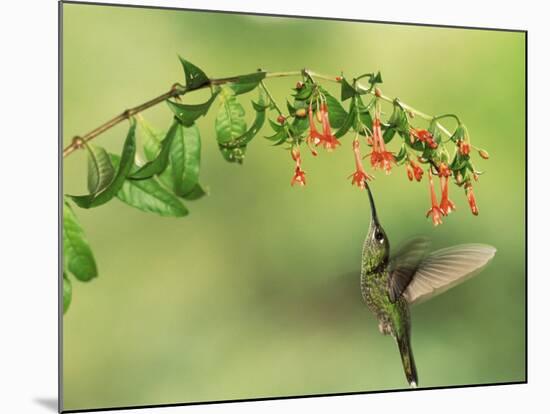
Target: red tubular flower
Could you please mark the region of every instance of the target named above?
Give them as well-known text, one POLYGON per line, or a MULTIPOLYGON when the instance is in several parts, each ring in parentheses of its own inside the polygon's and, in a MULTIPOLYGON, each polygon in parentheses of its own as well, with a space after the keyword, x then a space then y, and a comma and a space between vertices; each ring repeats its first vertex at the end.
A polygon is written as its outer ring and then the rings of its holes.
POLYGON ((414 177, 414 172, 410 162, 408 162, 406 166, 406 170, 409 181, 413 181, 414 177))
POLYGON ((412 160, 409 160, 406 167, 407 171, 407 175, 410 181, 414 179, 418 182, 420 182, 423 176, 423 171, 421 167, 412 160))
POLYGON ((457 144, 459 153, 464 156, 469 155, 471 148, 471 147, 470 143, 463 140, 461 140, 457 142, 457 144))
POLYGON ((352 178, 352 185, 357 185, 360 189, 365 189, 365 180, 371 180, 374 178, 367 173, 366 172, 362 164, 361 157, 359 140, 355 139, 352 144, 354 153, 356 171, 347 178, 352 178))
POLYGON ((432 216, 432 220, 435 227, 436 226, 442 223, 442 215, 444 215, 442 210, 437 203, 437 199, 434 187, 432 175, 430 169, 428 172, 430 189, 431 195, 431 208, 426 212, 426 217, 432 216))
POLYGON ((451 175, 451 171, 447 164, 445 163, 441 163, 439 166, 439 176, 442 177, 448 177, 451 175))
POLYGON ((315 145, 319 145, 323 140, 323 136, 319 133, 315 125, 315 121, 314 120, 312 107, 310 105, 308 112, 309 121, 309 125, 310 129, 309 134, 307 141, 315 145))
POLYGON ((475 197, 473 191, 473 187, 470 182, 468 182, 465 187, 468 201, 472 214, 473 214, 477 216, 479 213, 478 207, 477 206, 475 197))
POLYGON ((395 159, 392 153, 386 150, 385 145, 382 134, 381 123, 378 112, 375 113, 375 118, 373 121, 373 128, 372 143, 373 149, 371 153, 371 164, 373 168, 379 168, 385 170, 386 174, 390 173, 392 167, 392 163, 395 163, 395 159))
POLYGON ((438 144, 433 140, 433 136, 428 130, 422 129, 410 128, 411 143, 415 143, 413 138, 415 138, 422 142, 426 143, 430 148, 434 149, 438 147, 438 144))
POLYGON ((305 176, 305 172, 301 168, 301 158, 299 150, 297 147, 293 147, 291 151, 291 155, 292 159, 296 162, 296 165, 294 175, 291 181, 291 186, 297 183, 301 186, 304 186, 306 183, 305 176))
POLYGON ((337 147, 340 143, 337 139, 332 133, 329 119, 328 110, 328 106, 326 103, 322 103, 320 109, 321 119, 323 130, 323 135, 324 147, 329 151, 331 151, 337 147))
POLYGON ((449 176, 440 176, 440 180, 441 190, 442 193, 440 206, 439 206, 442 211, 444 215, 447 215, 457 208, 455 205, 448 197, 449 190, 448 186, 449 182, 449 176))

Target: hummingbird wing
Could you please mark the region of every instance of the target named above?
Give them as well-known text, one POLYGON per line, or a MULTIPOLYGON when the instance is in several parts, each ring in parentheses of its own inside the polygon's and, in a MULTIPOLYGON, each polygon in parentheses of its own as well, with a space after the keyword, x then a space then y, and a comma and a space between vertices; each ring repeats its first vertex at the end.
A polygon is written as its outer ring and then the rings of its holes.
POLYGON ((404 298, 410 303, 419 303, 445 291, 456 285, 477 274, 494 256, 496 252, 496 248, 490 245, 478 244, 464 244, 438 250, 430 254, 421 262, 408 286, 403 294, 404 298))
POLYGON ((412 280, 424 258, 428 249, 430 243, 429 239, 422 237, 418 237, 405 242, 402 246, 391 258, 388 264, 388 292, 391 302, 395 302, 400 297, 412 280))

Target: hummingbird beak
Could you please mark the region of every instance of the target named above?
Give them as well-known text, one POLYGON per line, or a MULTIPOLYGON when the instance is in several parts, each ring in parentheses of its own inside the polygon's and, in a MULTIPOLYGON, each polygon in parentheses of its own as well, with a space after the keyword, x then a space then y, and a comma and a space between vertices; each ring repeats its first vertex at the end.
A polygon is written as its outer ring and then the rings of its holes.
POLYGON ((371 209, 371 220, 375 223, 373 224, 379 225, 379 223, 375 205, 373 197, 369 186, 367 180, 364 181, 365 185, 366 190, 367 188, 371 209))

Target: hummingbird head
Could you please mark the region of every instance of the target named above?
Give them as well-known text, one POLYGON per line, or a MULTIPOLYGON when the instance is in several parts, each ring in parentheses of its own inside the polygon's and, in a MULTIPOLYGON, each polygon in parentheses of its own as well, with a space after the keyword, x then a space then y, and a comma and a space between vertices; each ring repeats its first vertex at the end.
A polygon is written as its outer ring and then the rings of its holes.
POLYGON ((373 197, 367 181, 365 181, 365 187, 368 193, 371 210, 371 219, 369 229, 364 244, 364 249, 368 251, 370 257, 382 261, 388 260, 389 254, 389 241, 384 230, 379 221, 373 197))

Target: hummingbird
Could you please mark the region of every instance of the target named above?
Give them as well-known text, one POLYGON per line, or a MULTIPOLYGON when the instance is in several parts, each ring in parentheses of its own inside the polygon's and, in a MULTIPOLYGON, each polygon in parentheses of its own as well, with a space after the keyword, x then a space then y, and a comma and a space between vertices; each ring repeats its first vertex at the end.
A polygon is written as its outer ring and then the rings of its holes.
POLYGON ((395 340, 400 353, 405 376, 411 389, 418 386, 418 376, 411 345, 411 328, 410 305, 424 301, 460 283, 482 270, 496 254, 496 247, 483 244, 462 244, 446 248, 427 254, 429 242, 426 238, 418 237, 407 242, 394 254, 390 255, 390 242, 380 223, 371 191, 366 180, 365 185, 370 202, 371 216, 369 229, 363 245, 360 283, 363 300, 377 318, 379 331, 385 335, 391 335, 395 340))

